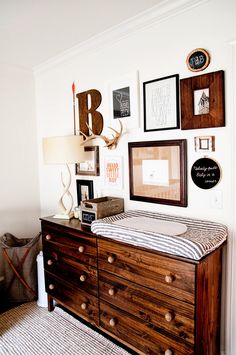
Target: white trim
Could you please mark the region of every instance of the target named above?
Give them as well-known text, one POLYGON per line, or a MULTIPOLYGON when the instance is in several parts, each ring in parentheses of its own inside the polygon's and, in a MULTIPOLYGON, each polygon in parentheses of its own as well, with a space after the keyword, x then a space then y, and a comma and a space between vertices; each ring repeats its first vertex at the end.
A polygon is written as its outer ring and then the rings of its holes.
POLYGON ((106 46, 114 43, 126 37, 132 33, 144 28, 145 27, 149 27, 160 22, 194 7, 199 6, 209 1, 210 0, 177 0, 173 2, 173 0, 163 0, 161 3, 119 24, 101 33, 96 35, 85 41, 69 49, 41 64, 33 68, 35 74, 49 69, 53 66, 62 62, 76 55, 92 50, 101 49, 102 46, 106 46))

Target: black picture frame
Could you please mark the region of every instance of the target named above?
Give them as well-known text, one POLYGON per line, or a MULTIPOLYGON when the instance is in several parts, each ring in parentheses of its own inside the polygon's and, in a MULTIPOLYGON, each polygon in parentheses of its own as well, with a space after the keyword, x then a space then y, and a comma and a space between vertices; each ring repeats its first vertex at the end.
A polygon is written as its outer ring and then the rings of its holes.
POLYGON ((179 89, 179 74, 172 75, 156 79, 144 82, 143 85, 144 116, 144 132, 154 131, 174 129, 180 129, 180 118, 179 89))
POLYGON ((76 182, 77 196, 77 200, 78 206, 80 205, 81 201, 82 201, 95 198, 94 197, 93 182, 92 180, 87 180, 77 179, 76 182), (84 199, 84 194, 86 194, 85 198, 84 199))
POLYGON ((139 201, 163 204, 185 207, 187 206, 187 139, 181 139, 179 140, 151 141, 147 142, 128 142, 129 165, 130 199, 139 201))

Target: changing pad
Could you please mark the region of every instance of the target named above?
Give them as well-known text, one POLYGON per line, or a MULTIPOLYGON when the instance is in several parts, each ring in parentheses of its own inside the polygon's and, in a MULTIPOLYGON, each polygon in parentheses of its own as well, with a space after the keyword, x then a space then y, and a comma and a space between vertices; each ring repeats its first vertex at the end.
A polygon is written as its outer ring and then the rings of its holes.
POLYGON ((227 227, 222 224, 214 222, 156 213, 146 211, 132 210, 120 214, 93 221, 91 227, 91 231, 98 235, 145 248, 159 251, 196 260, 199 260, 220 246, 227 239, 227 227))

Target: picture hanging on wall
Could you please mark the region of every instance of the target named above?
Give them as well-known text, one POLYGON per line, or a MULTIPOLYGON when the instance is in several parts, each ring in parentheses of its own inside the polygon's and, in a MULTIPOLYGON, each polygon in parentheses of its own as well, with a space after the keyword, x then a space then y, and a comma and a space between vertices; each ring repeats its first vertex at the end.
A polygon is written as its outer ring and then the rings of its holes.
POLYGON ((105 169, 104 174, 105 177, 104 182, 105 187, 109 187, 118 189, 122 189, 123 185, 122 168, 122 158, 121 156, 118 156, 114 157, 105 157, 104 160, 104 165, 105 169))
POLYGON ((85 146, 84 149, 88 154, 88 159, 84 162, 76 164, 76 175, 85 175, 98 176, 100 175, 99 158, 99 146, 85 146))
POLYGON ((82 201, 90 199, 93 199, 94 197, 93 185, 93 181, 91 180, 82 180, 78 179, 79 180, 76 180, 77 195, 77 199, 78 207, 82 201))
POLYGON ((149 81, 143 83, 144 109, 144 132, 151 131, 173 129, 179 128, 179 75, 177 74, 149 81))
POLYGON ((181 129, 185 130, 188 129, 195 129, 217 127, 225 126, 225 114, 224 91, 224 71, 218 71, 210 73, 180 80, 181 98, 181 129))
POLYGON ((215 136, 197 136, 199 137, 194 137, 194 141, 195 151, 198 152, 210 152, 215 151, 215 136))
POLYGON ((207 68, 210 62, 210 56, 208 52, 204 49, 200 48, 196 48, 198 49, 195 49, 189 53, 186 60, 187 66, 189 70, 194 72, 201 71, 207 68))
POLYGON ((202 189, 208 189, 212 188, 218 184, 221 178, 221 170, 219 165, 217 162, 210 158, 205 157, 197 160, 193 165, 191 169, 191 176, 193 181, 195 185, 202 189))
POLYGON ((138 71, 134 71, 112 81, 108 82, 109 107, 109 114, 112 127, 114 120, 120 119, 125 128, 130 129, 139 127, 139 99, 138 76, 138 71))
POLYGON ((187 167, 187 142, 184 140, 173 140, 141 142, 136 142, 128 143, 129 151, 129 170, 130 192, 130 199, 133 200, 179 206, 183 207, 187 206, 187 175, 186 171, 187 167))

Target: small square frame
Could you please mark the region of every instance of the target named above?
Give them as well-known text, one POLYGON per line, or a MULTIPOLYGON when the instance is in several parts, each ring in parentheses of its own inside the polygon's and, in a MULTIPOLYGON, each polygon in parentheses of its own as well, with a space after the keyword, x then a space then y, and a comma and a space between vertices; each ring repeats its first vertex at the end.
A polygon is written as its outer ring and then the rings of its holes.
POLYGON ((194 141, 195 151, 198 152, 210 152, 215 151, 215 136, 197 136, 199 137, 194 137, 194 141))
POLYGON ((80 205, 81 201, 85 200, 92 199, 94 198, 93 181, 91 180, 87 180, 77 179, 76 182, 77 194, 77 198, 78 206, 80 205))
POLYGON ((210 73, 193 77, 187 78, 180 80, 181 98, 181 130, 194 129, 217 127, 225 126, 225 113, 224 90, 224 71, 219 71, 210 73), (208 113, 198 114, 194 114, 194 107, 196 107, 196 103, 194 101, 194 92, 205 89, 209 89, 208 107, 209 107, 208 113))

